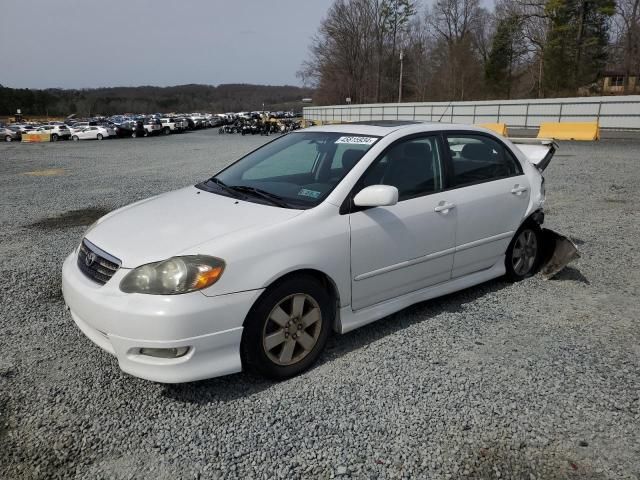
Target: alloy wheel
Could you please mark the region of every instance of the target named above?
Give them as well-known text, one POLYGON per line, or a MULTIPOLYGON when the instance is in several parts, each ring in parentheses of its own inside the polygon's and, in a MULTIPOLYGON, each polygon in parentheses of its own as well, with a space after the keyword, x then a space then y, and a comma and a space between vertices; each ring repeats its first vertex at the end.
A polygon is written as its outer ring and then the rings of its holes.
POLYGON ((279 302, 270 313, 262 333, 262 344, 267 357, 276 364, 282 366, 292 365, 299 362, 311 352, 317 343, 322 328, 322 315, 320 307, 315 299, 308 294, 298 293, 286 297, 279 302))
POLYGON ((529 229, 526 229, 521 232, 517 238, 513 248, 512 259, 512 264, 514 272, 518 275, 521 276, 527 275, 533 269, 538 253, 538 243, 536 233, 529 229))

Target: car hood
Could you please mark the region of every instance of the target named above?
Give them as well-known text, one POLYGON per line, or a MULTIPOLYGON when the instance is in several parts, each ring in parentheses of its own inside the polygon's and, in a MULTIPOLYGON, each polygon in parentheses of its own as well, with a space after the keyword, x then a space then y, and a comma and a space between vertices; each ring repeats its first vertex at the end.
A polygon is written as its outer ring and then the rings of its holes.
MULTIPOLYGON (((249 202, 204 191, 192 186, 141 201, 112 212, 99 220, 96 225, 87 232, 86 238, 100 249, 121 260, 123 268, 133 268, 148 263, 163 260, 189 250, 193 253, 193 249, 199 245, 232 234, 244 234, 251 230, 263 228, 292 218, 300 214, 301 210, 289 209, 249 202)), ((197 252, 205 254, 215 254, 215 252, 197 252)))

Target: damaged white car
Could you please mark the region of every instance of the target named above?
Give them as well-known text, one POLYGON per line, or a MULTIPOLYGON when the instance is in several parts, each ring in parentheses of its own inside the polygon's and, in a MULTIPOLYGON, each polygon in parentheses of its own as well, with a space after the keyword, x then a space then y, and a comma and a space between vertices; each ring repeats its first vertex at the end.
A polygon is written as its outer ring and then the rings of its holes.
POLYGON ((112 212, 95 223, 63 265, 63 294, 76 325, 95 343, 116 357, 123 371, 158 382, 185 382, 233 373, 246 368, 274 378, 286 378, 304 371, 319 357, 331 332, 345 333, 414 304, 502 276, 517 281, 534 274, 542 262, 544 186, 543 172, 557 148, 552 141, 518 145, 488 130, 470 126, 408 122, 369 122, 308 128, 279 138, 251 153, 200 184, 145 200, 112 212))

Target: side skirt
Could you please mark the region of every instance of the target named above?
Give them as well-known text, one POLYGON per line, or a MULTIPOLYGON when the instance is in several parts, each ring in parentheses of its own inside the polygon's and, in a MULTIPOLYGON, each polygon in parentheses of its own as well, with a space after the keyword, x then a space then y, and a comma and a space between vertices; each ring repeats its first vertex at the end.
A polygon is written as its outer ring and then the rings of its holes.
POLYGON ((501 256, 499 261, 490 268, 419 290, 355 311, 349 306, 341 308, 339 312, 340 324, 340 333, 346 333, 394 313, 414 304, 441 296, 473 286, 501 276, 505 274, 504 257, 501 256))

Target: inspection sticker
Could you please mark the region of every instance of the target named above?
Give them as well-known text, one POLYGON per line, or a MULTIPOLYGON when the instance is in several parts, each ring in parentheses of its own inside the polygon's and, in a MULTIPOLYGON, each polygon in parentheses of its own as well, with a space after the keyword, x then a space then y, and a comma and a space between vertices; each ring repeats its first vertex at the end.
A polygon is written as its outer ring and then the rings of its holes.
POLYGON ((370 145, 374 143, 378 139, 375 137, 351 136, 344 136, 336 140, 334 144, 357 144, 370 145))
POLYGON ((297 195, 310 197, 316 199, 320 197, 321 196, 321 192, 307 189, 302 188, 297 194, 297 195))

